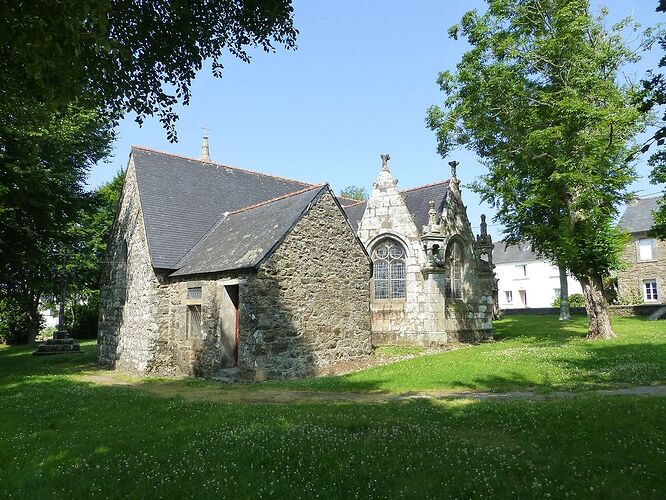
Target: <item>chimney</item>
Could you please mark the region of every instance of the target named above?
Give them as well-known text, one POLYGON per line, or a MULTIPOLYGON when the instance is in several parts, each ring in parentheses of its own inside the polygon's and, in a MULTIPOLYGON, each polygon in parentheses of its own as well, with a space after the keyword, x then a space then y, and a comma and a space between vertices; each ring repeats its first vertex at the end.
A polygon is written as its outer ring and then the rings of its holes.
POLYGON ((211 162, 209 146, 209 142, 207 132, 203 137, 201 148, 200 161, 211 162))

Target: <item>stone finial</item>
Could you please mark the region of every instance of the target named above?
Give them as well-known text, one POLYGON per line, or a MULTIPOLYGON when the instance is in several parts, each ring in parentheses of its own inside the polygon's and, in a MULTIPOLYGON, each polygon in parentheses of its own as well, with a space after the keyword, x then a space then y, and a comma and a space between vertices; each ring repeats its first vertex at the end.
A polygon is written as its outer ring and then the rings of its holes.
POLYGON ((435 226, 437 222, 436 219, 437 216, 435 208, 435 202, 431 200, 429 203, 429 212, 428 210, 429 224, 431 226, 435 226))
POLYGON ((486 218, 485 214, 481 214, 480 233, 480 235, 482 238, 487 236, 487 227, 486 218))
POLYGON ((210 162, 211 160, 210 155, 209 144, 208 135, 209 134, 205 133, 202 140, 201 149, 200 160, 203 161, 210 162))
POLYGON ((391 157, 387 154, 381 154, 380 157, 382 160, 382 166, 378 177, 374 184, 373 183, 374 188, 384 191, 388 189, 393 188, 397 185, 397 181, 391 174, 388 167, 388 161, 391 157))
POLYGON ((451 168, 451 179, 456 180, 457 180, 457 167, 459 164, 459 162, 454 160, 448 162, 451 168))
POLYGON ((380 157, 382 161, 382 165, 381 170, 384 171, 388 171, 388 162, 390 159, 390 155, 388 154, 380 154, 380 157))

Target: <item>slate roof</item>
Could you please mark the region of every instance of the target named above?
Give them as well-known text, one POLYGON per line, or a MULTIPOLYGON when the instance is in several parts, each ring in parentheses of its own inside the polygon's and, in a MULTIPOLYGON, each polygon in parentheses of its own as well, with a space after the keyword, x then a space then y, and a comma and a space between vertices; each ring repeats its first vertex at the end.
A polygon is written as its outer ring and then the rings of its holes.
POLYGON ((313 188, 312 184, 259 173, 215 163, 183 157, 134 146, 132 151, 152 267, 167 269, 177 269, 177 264, 185 255, 222 217, 225 212, 230 212, 307 188, 313 188))
POLYGON ((517 263, 541 260, 531 249, 530 244, 513 245, 506 245, 502 240, 494 244, 493 255, 493 264, 517 263))
POLYGON ((293 226, 316 200, 329 189, 327 185, 310 188, 233 212, 222 218, 216 226, 177 264, 178 270, 170 275, 175 276, 216 272, 257 267, 282 240, 293 226))
MULTIPOLYGON (((448 180, 400 191, 400 192, 420 234, 424 225, 428 224, 429 201, 435 201, 437 214, 441 215, 447 193, 448 193, 449 181, 448 180)), ((358 224, 364 213, 367 203, 366 201, 353 204, 354 205, 343 206, 349 220, 356 231, 358 224)))
POLYGON ((640 198, 634 205, 628 205, 624 213, 618 223, 619 227, 631 233, 635 233, 648 231, 652 227, 654 220, 652 212, 658 208, 658 203, 663 197, 640 198))

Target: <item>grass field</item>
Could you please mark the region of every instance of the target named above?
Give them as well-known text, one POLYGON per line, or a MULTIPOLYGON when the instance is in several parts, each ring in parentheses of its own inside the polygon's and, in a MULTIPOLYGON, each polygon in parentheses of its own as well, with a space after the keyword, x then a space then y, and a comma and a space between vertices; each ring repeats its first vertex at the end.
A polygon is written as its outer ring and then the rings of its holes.
MULTIPOLYGON (((417 400, 374 404, 349 403, 307 404, 241 404, 166 398, 128 386, 109 386, 80 381, 79 374, 92 370, 94 345, 85 344, 86 355, 33 358, 26 348, 0 347, 0 498, 69 498, 96 497, 163 498, 204 497, 253 498, 264 497, 323 498, 562 497, 663 498, 666 494, 666 397, 628 396, 602 397, 583 394, 573 399, 538 401, 417 400)), ((365 390, 515 389, 536 386, 544 390, 661 383, 666 379, 664 323, 619 319, 614 323, 620 338, 609 342, 580 341, 584 327, 581 319, 564 326, 551 318, 517 317, 497 322, 498 341, 447 353, 425 356, 344 376, 313 381, 234 387, 235 391, 308 389, 365 390)), ((206 382, 168 381, 195 390, 206 382)))

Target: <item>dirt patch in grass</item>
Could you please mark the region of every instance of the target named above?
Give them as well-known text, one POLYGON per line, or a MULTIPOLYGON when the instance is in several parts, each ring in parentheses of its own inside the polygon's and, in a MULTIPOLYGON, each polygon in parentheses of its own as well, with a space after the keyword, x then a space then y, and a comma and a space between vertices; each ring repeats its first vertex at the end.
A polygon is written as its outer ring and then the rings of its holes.
POLYGON ((666 397, 666 385, 642 386, 624 388, 575 392, 559 391, 544 394, 530 390, 502 392, 503 393, 472 391, 412 392, 397 394, 382 392, 328 392, 273 389, 269 390, 253 390, 251 386, 218 384, 204 382, 196 384, 189 384, 183 380, 144 380, 132 381, 120 378, 110 374, 87 374, 77 379, 102 385, 119 386, 129 386, 162 397, 176 397, 192 401, 205 401, 223 403, 278 404, 317 403, 376 403, 423 399, 522 400, 538 400, 567 399, 589 394, 603 396, 638 395, 666 397))

